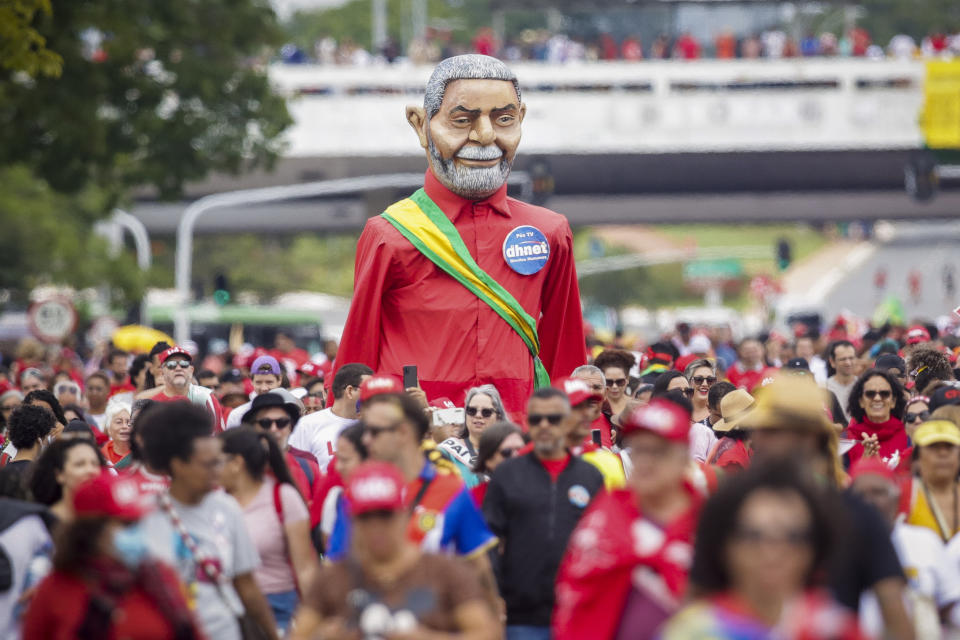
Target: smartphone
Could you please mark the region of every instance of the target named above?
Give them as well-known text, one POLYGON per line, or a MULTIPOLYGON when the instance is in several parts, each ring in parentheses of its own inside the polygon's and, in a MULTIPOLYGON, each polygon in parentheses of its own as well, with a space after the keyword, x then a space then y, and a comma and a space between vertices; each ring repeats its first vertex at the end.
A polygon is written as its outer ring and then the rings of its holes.
POLYGON ((404 389, 414 388, 419 386, 418 380, 417 367, 416 365, 405 365, 403 368, 403 385, 404 389))
POLYGON ((601 433, 600 429, 593 429, 591 433, 592 433, 592 440, 594 444, 598 446, 602 446, 602 440, 601 433))
POLYGON ((451 409, 438 409, 433 412, 433 424, 436 426, 451 425, 463 425, 465 418, 465 408, 453 408, 451 409))

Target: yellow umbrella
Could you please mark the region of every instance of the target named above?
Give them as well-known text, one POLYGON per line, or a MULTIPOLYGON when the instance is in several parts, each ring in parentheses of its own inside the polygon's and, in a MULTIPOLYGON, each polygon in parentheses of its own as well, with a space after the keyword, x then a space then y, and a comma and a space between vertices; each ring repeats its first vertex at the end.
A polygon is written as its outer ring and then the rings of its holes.
POLYGON ((118 328, 113 334, 111 340, 116 347, 130 352, 141 353, 148 353, 157 342, 164 341, 172 345, 175 341, 163 332, 150 327, 139 325, 129 325, 118 328))

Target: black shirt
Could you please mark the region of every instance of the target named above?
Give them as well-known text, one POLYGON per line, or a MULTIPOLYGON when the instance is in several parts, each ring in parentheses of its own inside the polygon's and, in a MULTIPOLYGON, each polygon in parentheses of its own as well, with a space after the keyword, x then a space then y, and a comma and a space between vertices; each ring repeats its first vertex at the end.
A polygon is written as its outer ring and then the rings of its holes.
POLYGON ((836 601, 857 613, 861 594, 886 578, 898 578, 905 580, 902 568, 891 540, 889 527, 878 511, 849 491, 839 494, 846 517, 840 524, 840 537, 829 567, 828 585, 836 601))

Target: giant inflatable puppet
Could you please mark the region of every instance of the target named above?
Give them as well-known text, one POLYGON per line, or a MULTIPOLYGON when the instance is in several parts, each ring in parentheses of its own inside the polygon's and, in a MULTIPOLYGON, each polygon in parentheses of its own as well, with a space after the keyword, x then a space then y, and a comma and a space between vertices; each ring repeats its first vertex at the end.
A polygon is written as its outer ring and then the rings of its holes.
POLYGON ((526 110, 515 75, 498 59, 480 55, 462 55, 441 61, 427 83, 423 106, 408 106, 406 116, 426 154, 428 165, 423 188, 368 221, 357 246, 354 296, 337 357, 337 364, 363 362, 378 372, 400 374, 404 365, 417 365, 420 383, 429 398, 447 397, 461 406, 467 389, 485 383, 495 384, 509 413, 522 414, 533 388, 548 385, 551 379, 568 375, 586 359, 580 298, 573 256, 573 237, 565 216, 507 197, 507 182, 517 149, 526 110))

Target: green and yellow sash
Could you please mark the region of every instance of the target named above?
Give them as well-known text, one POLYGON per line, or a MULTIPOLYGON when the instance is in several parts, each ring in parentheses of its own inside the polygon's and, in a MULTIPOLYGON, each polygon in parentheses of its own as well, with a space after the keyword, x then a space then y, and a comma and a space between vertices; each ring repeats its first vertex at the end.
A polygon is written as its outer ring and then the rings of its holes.
POLYGON ((535 385, 537 389, 550 386, 549 376, 539 357, 540 344, 535 321, 506 289, 480 268, 469 252, 454 225, 438 206, 429 198, 422 188, 407 198, 392 205, 381 215, 389 222, 425 256, 493 309, 523 340, 534 359, 535 385))

